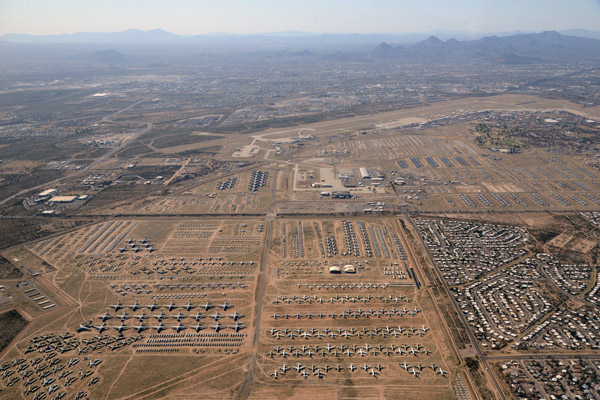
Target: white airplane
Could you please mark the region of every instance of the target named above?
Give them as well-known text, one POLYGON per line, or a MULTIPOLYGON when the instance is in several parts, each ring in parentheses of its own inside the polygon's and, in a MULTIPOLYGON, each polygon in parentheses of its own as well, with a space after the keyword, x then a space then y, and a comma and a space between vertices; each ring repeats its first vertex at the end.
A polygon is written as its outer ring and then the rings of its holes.
POLYGON ((118 310, 123 308, 123 306, 120 301, 120 299, 117 303, 117 304, 109 306, 112 308, 116 311, 118 311, 118 310))
POLYGON ((219 305, 218 306, 218 307, 223 308, 224 311, 228 310, 227 309, 232 307, 233 305, 228 303, 226 299, 225 299, 224 303, 219 305))
POLYGON ((207 301, 204 305, 200 306, 206 311, 207 311, 212 308, 214 308, 214 305, 211 304, 207 301))
POLYGON ((366 363, 361 366, 361 367, 364 371, 368 371, 369 367, 370 368, 366 363))
POLYGON ((280 374, 278 371, 279 370, 275 370, 274 372, 269 375, 274 377, 274 379, 278 379, 280 374))
POLYGON ((124 330, 128 329, 127 325, 124 325, 122 321, 121 325, 115 326, 113 326, 113 329, 117 330, 119 333, 123 331, 124 330))
POLYGON ((181 321, 183 319, 187 318, 187 316, 181 313, 181 309, 177 314, 172 315, 172 318, 176 319, 177 321, 181 321))
POLYGON ((182 330, 188 329, 187 328, 187 326, 181 324, 181 321, 179 321, 178 325, 172 326, 171 325, 171 329, 173 329, 178 333, 182 330))
POLYGON ((437 372, 438 374, 444 376, 442 377, 446 377, 448 372, 443 370, 442 368, 439 368, 437 372))
POLYGON ((371 369, 369 372, 373 377, 377 377, 378 374, 380 374, 380 372, 372 368, 371 369))
POLYGON ((111 316, 107 310, 105 313, 98 316, 103 322, 113 317, 112 314, 111 316))
POLYGON ((215 314, 209 316, 212 318, 216 321, 217 321, 223 317, 217 310, 215 313, 215 314))
POLYGON ((146 308, 150 309, 150 311, 153 311, 159 307, 157 303, 154 301, 152 304, 148 305, 146 305, 146 308))
POLYGON ((419 371, 417 369, 413 368, 412 368, 410 372, 412 374, 416 377, 418 377, 419 371))
POLYGON ((297 363, 297 365, 292 367, 294 368, 294 369, 299 372, 303 370, 304 370, 305 367, 304 366, 303 367, 301 363, 297 363))
POLYGON ((143 310, 142 309, 142 313, 138 315, 134 316, 134 318, 136 318, 141 321, 143 321, 143 320, 148 318, 148 315, 144 313, 146 312, 143 310))
POLYGON ((119 319, 122 321, 124 321, 132 317, 127 313, 126 309, 122 315, 116 315, 115 317, 121 318, 119 319))
POLYGON ((243 324, 238 321, 237 320, 235 325, 228 326, 236 332, 238 332, 240 330, 245 328, 244 324, 243 324))
POLYGON ((141 322, 139 326, 133 326, 134 329, 139 333, 140 333, 144 330, 149 328, 146 326, 141 322))
POLYGON ((240 318, 244 317, 244 315, 238 313, 237 310, 232 314, 226 315, 231 318, 235 321, 236 321, 240 318))
POLYGON ((165 327, 162 323, 163 322, 159 320, 159 325, 153 326, 152 325, 152 329, 157 330, 158 333, 162 332, 161 331, 166 329, 166 325, 165 327))
POLYGON ((173 301, 168 305, 166 307, 168 311, 172 311, 173 309, 177 308, 177 306, 173 301))
POLYGON ((216 332, 218 332, 225 327, 219 323, 221 322, 217 321, 215 325, 211 325, 210 327, 214 329, 215 329, 216 332))
POLYGON ((161 313, 157 315, 154 315, 154 319, 155 317, 159 322, 168 317, 166 316, 168 315, 164 314, 164 311, 162 310, 161 309, 161 313))
POLYGON ((198 332, 204 328, 204 326, 199 322, 195 325, 190 327, 193 329, 197 332, 198 332))
POLYGON ((306 379, 311 375, 309 374, 304 370, 301 373, 300 371, 300 375, 306 379))
POLYGON ((136 300, 135 304, 129 306, 127 306, 133 310, 131 311, 135 311, 141 307, 139 304, 138 300, 136 300))
POLYGON ((401 367, 402 368, 406 370, 407 372, 408 370, 411 366, 404 361, 404 363, 400 365, 401 367))
POLYGON ((91 320, 86 324, 79 324, 79 329, 78 327, 77 332, 90 331, 91 331, 92 327, 92 325, 93 321, 91 320))
POLYGON ((191 304, 191 303, 189 300, 187 304, 183 306, 184 309, 189 312, 189 311, 195 307, 195 305, 191 304))
POLYGON ((355 365, 351 364, 348 366, 348 370, 349 368, 351 372, 353 372, 358 368, 355 365))
POLYGON ((282 374, 285 374, 288 370, 292 369, 285 364, 283 364, 280 368, 280 369, 282 372, 282 374))

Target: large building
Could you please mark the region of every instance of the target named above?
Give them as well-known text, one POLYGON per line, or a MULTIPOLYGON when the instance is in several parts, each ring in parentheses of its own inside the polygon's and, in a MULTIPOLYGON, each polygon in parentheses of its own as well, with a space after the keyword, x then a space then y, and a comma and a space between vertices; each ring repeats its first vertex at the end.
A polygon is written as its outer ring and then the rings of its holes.
POLYGON ((360 170, 361 178, 364 179, 369 179, 371 178, 369 172, 367 168, 361 167, 360 170))

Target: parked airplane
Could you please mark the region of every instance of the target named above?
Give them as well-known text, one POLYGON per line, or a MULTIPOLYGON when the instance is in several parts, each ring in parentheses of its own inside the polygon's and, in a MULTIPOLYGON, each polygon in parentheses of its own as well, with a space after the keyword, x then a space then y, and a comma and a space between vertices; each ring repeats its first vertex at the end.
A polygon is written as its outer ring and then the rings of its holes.
POLYGON ((90 331, 91 331, 93 321, 91 320, 86 324, 79 324, 79 329, 78 327, 77 332, 90 331))
POLYGON ((135 304, 129 306, 127 306, 133 310, 131 311, 136 311, 138 309, 142 307, 139 304, 138 300, 136 300, 135 304))

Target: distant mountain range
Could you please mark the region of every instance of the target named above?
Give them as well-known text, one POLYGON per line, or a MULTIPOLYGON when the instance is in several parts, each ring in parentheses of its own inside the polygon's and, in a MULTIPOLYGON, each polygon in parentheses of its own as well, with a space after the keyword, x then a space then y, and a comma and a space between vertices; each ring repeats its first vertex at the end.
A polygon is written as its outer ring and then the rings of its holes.
POLYGON ((224 54, 230 52, 253 54, 270 54, 276 57, 323 57, 330 60, 343 62, 356 61, 379 61, 461 62, 475 60, 505 64, 531 64, 573 59, 597 59, 600 55, 600 40, 587 37, 565 35, 554 31, 535 33, 521 33, 505 36, 488 36, 476 39, 460 40, 453 38, 441 39, 437 36, 424 37, 419 34, 409 35, 361 34, 314 34, 296 31, 256 35, 215 34, 194 36, 182 36, 158 29, 149 31, 132 29, 121 32, 111 33, 80 33, 64 35, 35 36, 13 34, 0 37, 0 59, 8 60, 47 57, 112 64, 136 61, 154 54, 170 54, 174 51, 183 50, 189 55, 198 54, 224 54))
POLYGON ((379 44, 371 53, 374 58, 385 59, 401 59, 405 58, 416 59, 434 59, 440 61, 448 61, 471 58, 476 58, 511 64, 527 64, 565 57, 587 58, 600 56, 600 40, 596 39, 563 35, 553 30, 540 33, 530 34, 520 34, 504 37, 492 36, 470 41, 458 41, 454 39, 450 39, 445 42, 434 36, 409 46, 393 46, 384 42, 379 44))
MULTIPOLYGON (((317 34, 308 32, 288 31, 254 34, 213 33, 200 35, 182 35, 171 33, 161 29, 147 30, 129 29, 124 31, 104 33, 83 32, 70 34, 50 35, 6 34, 0 37, 0 41, 20 43, 86 44, 109 43, 186 43, 209 40, 224 39, 275 38, 279 39, 312 41, 312 40, 365 42, 377 40, 398 43, 413 43, 424 39, 429 35, 422 33, 398 34, 317 34)), ((492 35, 503 37, 518 35, 523 32, 478 34, 467 32, 461 32, 435 31, 430 34, 445 40, 453 38, 461 40, 472 40, 492 35)), ((600 31, 595 31, 572 29, 561 33, 568 35, 600 39, 600 31)))

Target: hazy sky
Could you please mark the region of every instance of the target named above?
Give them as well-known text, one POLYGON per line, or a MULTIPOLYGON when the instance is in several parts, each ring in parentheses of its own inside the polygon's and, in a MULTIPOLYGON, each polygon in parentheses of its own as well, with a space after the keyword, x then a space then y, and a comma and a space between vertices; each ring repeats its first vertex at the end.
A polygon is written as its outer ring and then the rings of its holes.
POLYGON ((198 34, 214 32, 253 33, 291 30, 334 33, 396 33, 425 32, 438 29, 477 32, 538 31, 577 28, 600 30, 600 0, 308 0, 65 0, 0 0, 0 34, 10 33, 51 34, 81 32, 114 32, 130 28, 149 29, 161 28, 178 34, 198 34))

